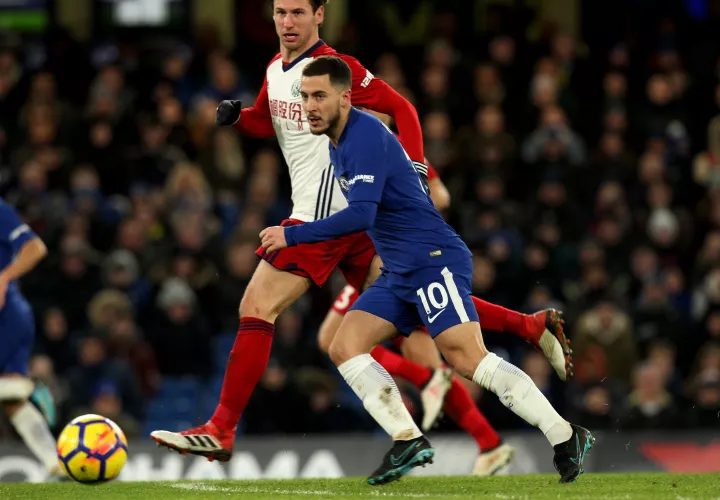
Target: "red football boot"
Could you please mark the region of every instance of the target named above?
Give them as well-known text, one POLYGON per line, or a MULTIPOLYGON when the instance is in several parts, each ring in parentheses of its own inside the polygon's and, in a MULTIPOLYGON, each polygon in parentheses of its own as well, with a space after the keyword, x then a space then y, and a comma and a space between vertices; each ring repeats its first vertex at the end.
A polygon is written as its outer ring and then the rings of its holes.
POLYGON ((209 422, 200 426, 177 433, 163 430, 153 431, 150 436, 158 444, 183 454, 192 454, 206 457, 210 461, 217 460, 223 462, 231 460, 235 436, 235 429, 228 431, 221 430, 214 423, 209 422))
POLYGON ((563 327, 564 321, 562 312, 554 309, 547 309, 531 315, 526 316, 528 333, 533 335, 531 343, 541 350, 555 370, 562 381, 573 375, 572 352, 569 339, 565 335, 563 327))

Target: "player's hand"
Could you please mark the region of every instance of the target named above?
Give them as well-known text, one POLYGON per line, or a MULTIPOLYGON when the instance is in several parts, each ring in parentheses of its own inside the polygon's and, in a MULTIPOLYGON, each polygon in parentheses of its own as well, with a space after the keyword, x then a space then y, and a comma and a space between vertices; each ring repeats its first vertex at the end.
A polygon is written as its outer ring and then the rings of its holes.
POLYGON ((282 249, 288 247, 285 235, 285 228, 281 226, 273 226, 265 229, 260 233, 261 245, 269 252, 282 249))
POLYGON ((232 125, 239 120, 242 106, 241 101, 237 100, 222 100, 218 106, 216 112, 216 124, 220 126, 227 126, 232 125))
POLYGON ((5 303, 7 290, 10 282, 4 276, 0 275, 0 309, 4 308, 5 303))

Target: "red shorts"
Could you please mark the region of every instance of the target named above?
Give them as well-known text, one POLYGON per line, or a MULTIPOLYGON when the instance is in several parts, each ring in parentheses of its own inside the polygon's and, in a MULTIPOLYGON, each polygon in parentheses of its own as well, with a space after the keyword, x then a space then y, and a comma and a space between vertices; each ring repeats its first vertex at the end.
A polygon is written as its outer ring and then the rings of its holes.
MULTIPOLYGON (((309 244, 300 244, 296 246, 285 248, 268 254, 263 247, 258 248, 256 255, 278 269, 311 279, 317 286, 322 286, 336 268, 342 273, 348 283, 357 289, 362 288, 375 253, 373 243, 366 233, 362 232, 335 239, 309 244)), ((282 226, 302 225, 302 221, 287 219, 282 222, 282 226)))
MULTIPOLYGON (((350 285, 346 285, 337 297, 332 306, 332 310, 333 310, 342 315, 346 314, 350 308, 358 298, 359 294, 356 288, 350 285)), ((403 341, 407 338, 403 335, 399 335, 392 340, 395 346, 399 348, 403 341)), ((425 334, 429 334, 427 330, 424 326, 418 328, 425 334)))

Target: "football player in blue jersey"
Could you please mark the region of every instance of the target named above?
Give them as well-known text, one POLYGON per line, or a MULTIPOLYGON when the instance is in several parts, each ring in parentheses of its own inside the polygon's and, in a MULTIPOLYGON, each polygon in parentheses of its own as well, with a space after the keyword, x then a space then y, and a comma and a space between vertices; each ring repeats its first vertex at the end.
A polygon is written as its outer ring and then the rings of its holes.
POLYGON ((16 280, 32 270, 48 253, 43 242, 27 225, 23 224, 14 208, 0 198, 0 404, 21 438, 53 477, 62 478, 63 474, 58 464, 55 440, 42 413, 30 401, 36 386, 28 376, 28 366, 34 339, 34 320, 31 308, 19 290, 16 280))
POLYGON ((408 336, 420 323, 426 326, 446 360, 458 373, 498 395, 505 406, 529 423, 540 429, 554 448, 554 463, 563 483, 575 481, 583 471, 583 460, 595 441, 590 432, 563 419, 524 372, 488 351, 484 345, 477 313, 471 301, 472 254, 462 240, 435 209, 420 175, 392 132, 378 118, 351 107, 351 71, 339 57, 319 57, 305 67, 301 84, 303 104, 312 133, 328 135, 330 154, 336 177, 348 202, 348 207, 325 219, 289 227, 269 227, 261 233, 262 245, 270 252, 298 244, 316 242, 367 230, 383 263, 382 274, 358 299, 346 316, 330 347, 329 353, 344 378, 363 402, 365 408, 394 441, 382 464, 367 480, 372 486, 396 480, 416 466, 431 462, 434 451, 405 408, 393 379, 368 353, 374 346, 401 333, 408 336))

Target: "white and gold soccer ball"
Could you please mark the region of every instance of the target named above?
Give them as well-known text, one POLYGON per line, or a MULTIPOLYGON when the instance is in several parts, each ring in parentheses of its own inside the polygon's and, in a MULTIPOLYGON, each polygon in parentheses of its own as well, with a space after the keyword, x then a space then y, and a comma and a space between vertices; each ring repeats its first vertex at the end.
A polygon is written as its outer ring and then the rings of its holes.
POLYGON ((85 484, 93 484, 111 481, 119 475, 126 462, 128 454, 127 440, 123 432, 117 424, 111 420, 100 415, 88 414, 73 419, 63 430, 59 437, 57 444, 58 461, 64 472, 75 481, 85 484))

